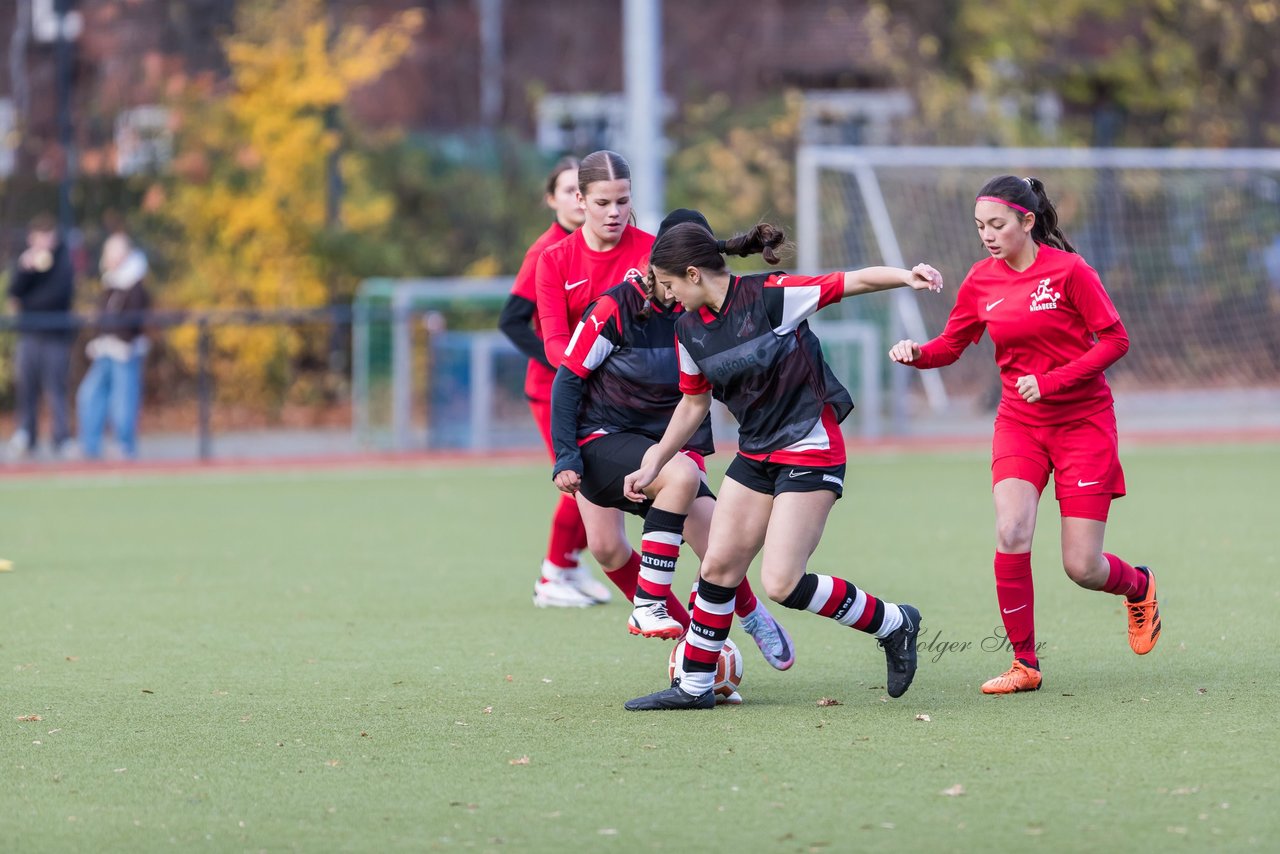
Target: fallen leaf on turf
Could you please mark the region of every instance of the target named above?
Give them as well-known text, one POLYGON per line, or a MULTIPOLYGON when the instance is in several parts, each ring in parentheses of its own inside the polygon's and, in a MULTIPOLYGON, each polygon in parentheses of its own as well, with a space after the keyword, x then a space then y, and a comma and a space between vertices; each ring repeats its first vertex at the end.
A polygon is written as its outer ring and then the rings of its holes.
POLYGON ((837 706, 842 704, 838 699, 824 697, 817 700, 817 706, 822 707, 837 706))
POLYGON ((493 706, 486 706, 483 710, 484 715, 485 714, 492 714, 493 710, 493 706))
POLYGON ((1207 689, 1202 687, 1201 688, 1197 688, 1197 689, 1196 693, 1202 695, 1207 693, 1207 689))
POLYGON ((122 767, 123 768, 118 768, 114 769, 115 774, 116 773, 122 773, 128 770, 127 769, 122 767))
POLYGON ((15 719, 19 722, 27 722, 42 721, 43 719, 40 715, 33 714, 29 715, 19 716, 15 719))
POLYGON ((54 734, 62 731, 61 728, 56 728, 49 731, 48 730, 48 734, 54 734))
POLYGON ((77 656, 65 656, 65 660, 69 662, 77 662, 80 658, 77 656))
POLYGON ((145 694, 154 694, 154 691, 153 691, 149 689, 141 689, 141 692, 145 694))
POLYGON ((919 714, 915 716, 915 720, 923 722, 931 722, 931 717, 927 714, 919 714))
POLYGON ((530 757, 526 755, 516 759, 509 760, 509 764, 513 766, 520 765, 530 765, 530 757))
POLYGON ((509 674, 505 676, 505 681, 510 682, 514 681, 513 680, 513 676, 509 674))
POLYGON ((360 734, 361 737, 369 737, 369 735, 367 731, 362 731, 360 734))
POLYGON ((542 678, 542 682, 547 684, 551 684, 552 680, 548 678, 542 678))
POLYGON ((334 759, 326 760, 325 764, 329 767, 339 767, 341 763, 340 760, 334 759))
POLYGON ((941 790, 940 794, 944 796, 953 797, 961 796, 967 794, 962 784, 956 784, 945 789, 941 790))

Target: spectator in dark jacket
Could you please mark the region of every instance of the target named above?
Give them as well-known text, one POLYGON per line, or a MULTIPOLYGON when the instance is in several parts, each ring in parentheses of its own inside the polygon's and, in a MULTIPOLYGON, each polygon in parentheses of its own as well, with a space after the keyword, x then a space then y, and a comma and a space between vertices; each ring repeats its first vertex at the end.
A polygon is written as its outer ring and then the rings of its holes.
POLYGON ((98 459, 102 454, 103 431, 108 419, 124 458, 133 460, 137 453, 137 423, 141 394, 142 367, 147 347, 143 313, 149 308, 150 298, 143 282, 148 270, 147 257, 122 233, 115 233, 104 242, 101 260, 102 289, 98 302, 94 334, 85 349, 92 362, 77 392, 80 448, 88 459, 98 459))
POLYGON ((8 309, 19 316, 16 358, 16 379, 18 427, 10 442, 11 453, 23 457, 36 448, 38 408, 42 394, 48 398, 52 416, 52 442, 55 455, 62 455, 71 436, 68 412, 68 383, 69 355, 75 332, 70 323, 70 310, 74 287, 74 273, 71 259, 58 234, 54 220, 49 215, 39 215, 29 225, 27 249, 20 255, 12 275, 8 292, 8 309))

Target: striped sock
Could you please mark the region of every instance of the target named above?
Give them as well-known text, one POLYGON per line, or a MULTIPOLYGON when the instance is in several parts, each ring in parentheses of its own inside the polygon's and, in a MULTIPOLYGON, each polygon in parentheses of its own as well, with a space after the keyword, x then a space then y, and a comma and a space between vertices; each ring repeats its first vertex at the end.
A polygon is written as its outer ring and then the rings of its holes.
POLYGON ((838 577, 806 573, 781 605, 796 610, 807 610, 883 639, 902 625, 902 614, 897 605, 874 597, 847 581, 838 577))
POLYGON ((635 594, 635 605, 640 605, 666 601, 670 592, 677 560, 683 540, 682 535, 686 516, 651 507, 645 518, 643 529, 641 566, 635 594))
POLYGON ((711 689, 714 683, 716 667, 724 643, 727 638, 734 613, 735 588, 725 587, 713 584, 700 578, 698 595, 696 599, 689 630, 684 638, 686 642, 683 664, 684 676, 682 687, 688 694, 699 695, 711 689))

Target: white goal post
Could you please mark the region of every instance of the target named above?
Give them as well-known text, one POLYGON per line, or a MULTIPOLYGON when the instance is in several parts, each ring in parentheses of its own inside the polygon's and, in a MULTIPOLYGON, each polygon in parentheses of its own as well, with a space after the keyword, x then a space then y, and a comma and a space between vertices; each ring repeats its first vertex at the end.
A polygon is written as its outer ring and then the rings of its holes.
MULTIPOLYGON (((940 331, 967 269, 984 255, 972 223, 972 201, 984 181, 1000 173, 1042 178, 1067 236, 1100 275, 1130 332, 1134 347, 1109 374, 1114 384, 1142 390, 1197 391, 1280 389, 1280 150, 1236 149, 1138 149, 838 146, 801 146, 797 159, 797 235, 799 269, 811 273, 883 263, 902 266, 925 260, 942 270, 949 284, 941 300, 899 290, 885 296, 849 301, 845 317, 876 318, 890 342, 904 336, 925 341, 940 331)), ((908 385, 918 375, 930 411, 947 411, 949 396, 990 396, 993 368, 989 359, 967 359, 942 373, 887 370, 893 432, 902 432, 908 385)))

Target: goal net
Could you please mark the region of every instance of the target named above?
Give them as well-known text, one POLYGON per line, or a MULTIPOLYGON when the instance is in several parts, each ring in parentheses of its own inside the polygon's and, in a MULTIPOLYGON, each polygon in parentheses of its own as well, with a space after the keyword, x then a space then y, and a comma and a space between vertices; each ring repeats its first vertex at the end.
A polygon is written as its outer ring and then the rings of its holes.
MULTIPOLYGON (((846 269, 881 263, 907 266, 925 260, 943 270, 949 286, 940 300, 901 291, 845 302, 846 317, 879 323, 889 343, 905 336, 924 340, 940 332, 968 267, 985 256, 972 221, 973 199, 985 180, 1000 173, 1040 177, 1057 208, 1064 233, 1100 275, 1130 332, 1131 350, 1107 375, 1119 397, 1163 398, 1171 413, 1192 404, 1220 416, 1234 406, 1243 414, 1262 406, 1280 414, 1280 150, 1033 149, 809 146, 800 149, 797 179, 800 268, 807 271, 846 269)), ((890 406, 900 415, 923 399, 935 412, 992 409, 1000 391, 988 338, 943 372, 887 370, 890 406)), ((1172 426, 1188 426, 1180 416, 1165 420, 1172 426)))

